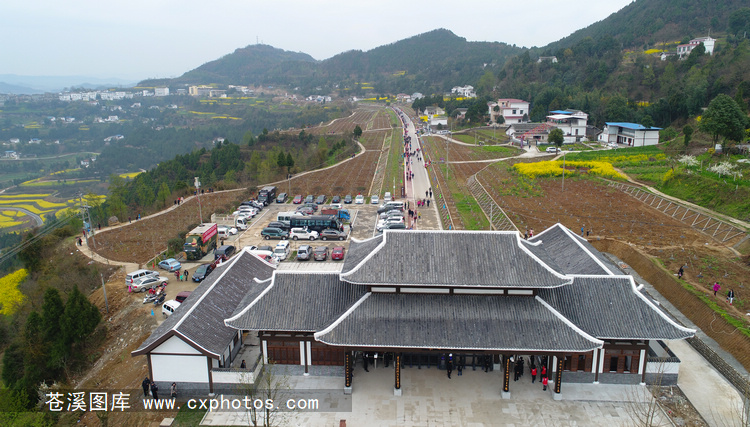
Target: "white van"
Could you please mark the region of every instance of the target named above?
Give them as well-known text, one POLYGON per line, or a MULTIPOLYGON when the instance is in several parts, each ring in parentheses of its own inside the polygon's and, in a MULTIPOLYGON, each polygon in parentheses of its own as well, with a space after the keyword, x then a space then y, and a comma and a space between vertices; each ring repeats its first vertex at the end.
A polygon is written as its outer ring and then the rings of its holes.
POLYGON ((291 252, 290 245, 290 241, 282 241, 277 244, 274 250, 273 255, 280 260, 283 260, 287 259, 291 252))
POLYGON ((164 317, 168 317, 172 315, 177 308, 181 305, 181 303, 175 300, 170 300, 165 302, 164 302, 162 306, 162 313, 164 317))
POLYGON ((384 202, 387 202, 385 203, 392 201, 392 197, 390 192, 386 192, 384 196, 384 202))

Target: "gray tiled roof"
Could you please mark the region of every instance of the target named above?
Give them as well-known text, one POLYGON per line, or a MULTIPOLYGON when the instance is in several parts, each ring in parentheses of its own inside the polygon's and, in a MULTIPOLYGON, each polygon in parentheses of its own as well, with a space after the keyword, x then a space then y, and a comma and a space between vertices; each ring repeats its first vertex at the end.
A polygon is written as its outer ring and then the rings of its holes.
POLYGON ((266 286, 261 296, 254 305, 237 310, 236 314, 226 320, 225 324, 237 329, 250 330, 314 332, 327 326, 356 302, 366 292, 362 287, 340 281, 338 273, 308 273, 276 272, 270 285, 266 286))
POLYGON ((553 289, 540 289, 538 297, 552 306, 556 310, 587 333, 599 339, 683 339, 693 336, 695 331, 680 326, 673 322, 656 306, 647 302, 635 288, 630 276, 613 277, 576 277, 573 284, 553 289))
POLYGON ((242 251, 229 261, 218 267, 195 289, 187 300, 168 318, 131 354, 136 355, 145 354, 164 339, 176 333, 207 352, 217 356, 222 353, 237 331, 224 325, 223 320, 232 314, 243 296, 255 288, 264 288, 264 284, 258 284, 253 278, 268 279, 275 268, 248 252, 242 251))
POLYGON ((524 249, 516 232, 420 231, 402 231, 386 230, 384 234, 384 244, 357 265, 341 273, 342 280, 358 284, 437 286, 461 286, 535 288, 554 287, 569 283, 570 279, 554 271, 540 260, 524 249))
MULTIPOLYGON (((516 133, 520 133, 527 132, 536 128, 544 124, 542 123, 514 123, 509 126, 509 128, 512 127, 516 133)), ((549 129, 544 129, 536 133, 545 134, 549 133, 549 129)))
POLYGON ((332 345, 375 347, 465 349, 519 351, 587 351, 601 347, 602 342, 585 335, 556 315, 533 297, 489 295, 441 295, 372 293, 355 308, 327 329, 315 334, 317 340, 332 345))
POLYGON ((377 246, 381 244, 383 240, 383 236, 382 234, 375 237, 362 241, 352 240, 349 248, 347 252, 342 272, 345 273, 357 266, 360 262, 377 248, 377 246))
POLYGON ((558 223, 529 239, 531 243, 541 242, 540 246, 560 269, 559 271, 564 274, 595 275, 620 275, 619 270, 586 240, 558 223))

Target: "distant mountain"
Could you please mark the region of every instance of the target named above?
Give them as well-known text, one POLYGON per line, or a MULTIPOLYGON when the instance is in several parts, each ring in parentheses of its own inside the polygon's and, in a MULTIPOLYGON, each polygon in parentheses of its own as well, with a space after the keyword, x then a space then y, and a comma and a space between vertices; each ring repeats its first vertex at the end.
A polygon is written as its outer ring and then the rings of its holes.
POLYGON ((175 79, 149 80, 139 83, 145 86, 157 84, 280 84, 310 90, 320 87, 328 91, 335 87, 352 89, 354 94, 364 89, 359 89, 363 82, 381 92, 444 90, 456 85, 470 84, 478 80, 487 66, 501 66, 507 58, 518 54, 523 49, 496 42, 470 42, 444 29, 439 29, 367 51, 354 50, 342 53, 323 61, 316 61, 309 54, 290 52, 264 45, 251 45, 203 65, 175 79))
POLYGON ((11 84, 4 82, 0 81, 0 93, 5 94, 36 94, 45 93, 41 90, 38 90, 23 86, 11 84))
POLYGON ((193 70, 187 72, 178 78, 172 79, 147 80, 138 84, 144 86, 152 86, 156 84, 207 84, 211 83, 228 84, 280 84, 286 80, 286 76, 294 74, 296 70, 303 70, 303 74, 308 74, 308 68, 314 68, 316 61, 312 56, 304 53, 286 51, 271 46, 258 44, 237 49, 232 53, 204 64, 193 70))
POLYGON ((7 93, 30 94, 48 92, 58 92, 71 87, 91 89, 118 87, 116 86, 129 87, 134 86, 134 81, 118 78, 100 78, 88 76, 30 76, 10 74, 0 74, 0 81, 11 86, 18 87, 17 91, 7 91, 0 85, 0 93, 7 93))

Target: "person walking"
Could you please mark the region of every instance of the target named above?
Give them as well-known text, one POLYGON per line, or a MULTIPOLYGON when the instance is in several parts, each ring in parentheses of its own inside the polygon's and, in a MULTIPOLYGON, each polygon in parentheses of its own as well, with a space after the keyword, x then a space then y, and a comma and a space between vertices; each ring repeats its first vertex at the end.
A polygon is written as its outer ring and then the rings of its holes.
POLYGON ((543 363, 546 363, 542 365, 541 374, 542 378, 543 378, 547 376, 547 373, 546 362, 543 363))
POLYGON ((714 294, 714 296, 716 296, 718 291, 719 291, 721 287, 718 283, 719 282, 715 282, 712 287, 714 294))
POLYGON ((452 354, 449 354, 448 359, 446 365, 446 367, 448 379, 451 379, 451 375, 453 368, 453 358, 452 354))
POLYGON ((243 359, 241 362, 240 368, 242 369, 246 369, 246 361, 243 359))
POLYGON ((678 278, 680 278, 681 279, 684 273, 684 269, 682 265, 681 265, 678 271, 678 278))
POLYGON ((547 389, 548 384, 548 380, 547 376, 544 376, 542 377, 543 391, 546 391, 547 389))
POLYGON ((464 356, 460 356, 458 361, 457 370, 457 374, 458 376, 462 376, 463 365, 465 364, 465 360, 464 356))
POLYGON ((170 390, 170 395, 173 399, 177 397, 177 387, 175 382, 174 381, 171 385, 170 390))
POLYGON ((727 295, 727 299, 730 305, 733 305, 733 300, 735 296, 734 294, 734 290, 732 289, 731 288, 727 295))
POLYGON ((531 369, 532 383, 532 384, 535 383, 536 378, 537 374, 537 369, 535 365, 532 365, 531 369))
POLYGON ((152 397, 154 400, 158 400, 158 387, 156 383, 152 381, 150 386, 152 397))
POLYGON ((146 378, 142 381, 142 386, 145 398, 148 398, 149 394, 149 389, 151 381, 150 380, 148 377, 144 377, 146 378))

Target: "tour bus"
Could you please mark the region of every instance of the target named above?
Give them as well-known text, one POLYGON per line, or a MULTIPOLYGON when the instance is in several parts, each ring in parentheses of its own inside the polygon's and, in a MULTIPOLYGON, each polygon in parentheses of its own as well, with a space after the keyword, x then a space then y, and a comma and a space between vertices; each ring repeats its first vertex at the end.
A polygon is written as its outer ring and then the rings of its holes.
POLYGON ((290 216, 290 228, 302 228, 306 227, 310 230, 318 231, 319 233, 326 229, 342 230, 342 225, 335 215, 323 215, 301 216, 295 216, 290 216))

